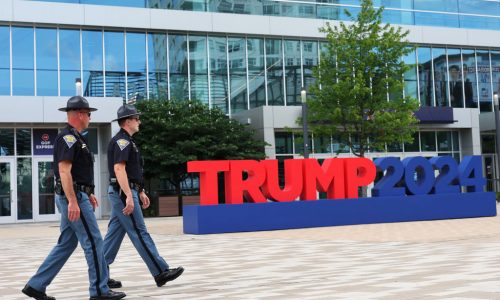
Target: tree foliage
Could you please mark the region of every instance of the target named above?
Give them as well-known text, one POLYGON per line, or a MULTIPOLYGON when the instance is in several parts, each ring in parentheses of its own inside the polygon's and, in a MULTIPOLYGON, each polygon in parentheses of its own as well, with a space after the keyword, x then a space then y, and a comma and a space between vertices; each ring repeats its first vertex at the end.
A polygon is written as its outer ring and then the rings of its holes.
POLYGON ((142 112, 140 130, 134 137, 141 147, 141 152, 145 162, 144 175, 147 179, 154 178, 165 178, 175 185, 180 198, 180 184, 187 176, 187 162, 194 160, 256 159, 265 159, 264 147, 266 142, 255 140, 253 131, 237 121, 229 118, 220 110, 216 108, 211 109, 206 105, 197 101, 151 101, 137 102, 137 109, 142 112))
POLYGON ((363 157, 368 148, 383 149, 386 144, 408 142, 412 142, 412 135, 416 130, 417 120, 412 113, 418 109, 418 101, 408 96, 403 97, 404 82, 402 77, 410 69, 401 58, 413 50, 406 38, 408 31, 404 32, 400 27, 395 28, 387 24, 382 24, 382 16, 383 8, 374 9, 372 0, 363 0, 361 10, 356 18, 347 12, 353 22, 348 25, 341 21, 339 27, 328 24, 319 30, 326 34, 327 43, 318 66, 314 71, 315 83, 309 92, 314 95, 308 103, 308 117, 310 126, 313 132, 319 135, 334 136, 351 148, 355 155, 363 157))

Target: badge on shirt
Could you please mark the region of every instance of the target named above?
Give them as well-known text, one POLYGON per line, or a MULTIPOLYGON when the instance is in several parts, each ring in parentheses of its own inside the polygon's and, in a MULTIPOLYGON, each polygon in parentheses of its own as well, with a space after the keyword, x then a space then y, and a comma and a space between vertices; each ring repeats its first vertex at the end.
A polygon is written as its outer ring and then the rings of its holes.
POLYGON ((121 139, 117 140, 117 143, 120 149, 121 150, 122 150, 127 147, 130 143, 130 142, 125 139, 121 139))
POLYGON ((68 148, 70 148, 75 144, 77 140, 76 139, 73 135, 69 134, 63 137, 64 140, 68 146, 68 148))

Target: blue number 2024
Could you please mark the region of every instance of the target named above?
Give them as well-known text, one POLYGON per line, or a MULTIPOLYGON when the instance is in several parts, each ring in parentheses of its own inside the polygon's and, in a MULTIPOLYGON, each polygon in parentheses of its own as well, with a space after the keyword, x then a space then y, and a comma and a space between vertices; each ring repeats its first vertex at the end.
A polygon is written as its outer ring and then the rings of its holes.
POLYGON ((372 193, 373 197, 388 196, 418 195, 433 194, 456 193, 461 193, 461 187, 465 187, 468 192, 482 191, 486 182, 482 172, 482 164, 480 156, 466 156, 458 166, 456 160, 449 156, 440 156, 427 159, 420 157, 409 157, 401 160, 395 157, 388 157, 375 159, 374 163, 379 171, 385 172, 385 175, 373 186, 372 193), (435 175, 437 169, 438 173, 437 178, 435 175))

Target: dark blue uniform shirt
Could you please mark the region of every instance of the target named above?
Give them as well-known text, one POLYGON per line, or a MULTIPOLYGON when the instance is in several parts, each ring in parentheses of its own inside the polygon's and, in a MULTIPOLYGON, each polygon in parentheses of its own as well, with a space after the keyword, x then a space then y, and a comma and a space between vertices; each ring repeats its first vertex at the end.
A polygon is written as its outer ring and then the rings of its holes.
POLYGON ((93 156, 89 148, 86 139, 74 128, 68 124, 56 137, 53 155, 54 167, 54 171, 56 179, 60 179, 60 176, 58 163, 66 160, 72 163, 71 173, 73 182, 79 185, 86 185, 88 186, 93 185, 94 181, 93 160, 93 156))
POLYGON ((114 165, 121 162, 125 162, 126 166, 126 171, 128 179, 131 182, 142 184, 143 182, 143 162, 139 150, 131 136, 122 128, 121 128, 119 132, 112 138, 108 146, 108 167, 110 178, 116 178, 114 170, 114 165))

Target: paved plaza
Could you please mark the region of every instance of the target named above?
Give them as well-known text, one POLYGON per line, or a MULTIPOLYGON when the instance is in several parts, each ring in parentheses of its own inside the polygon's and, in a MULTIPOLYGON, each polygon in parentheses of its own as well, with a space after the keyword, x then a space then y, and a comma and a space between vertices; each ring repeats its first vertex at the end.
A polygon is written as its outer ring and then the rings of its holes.
MULTIPOLYGON (((348 226, 277 231, 208 235, 183 235, 181 218, 154 218, 146 220, 160 252, 172 267, 183 265, 186 270, 182 276, 161 288, 157 288, 145 265, 127 238, 111 270, 112 277, 123 281, 124 288, 118 290, 128 293, 126 299, 381 299, 500 299, 500 217, 348 226)), ((27 299, 19 292, 56 242, 58 235, 58 223, 49 223, 0 225, 0 300, 27 299)), ((46 292, 58 299, 88 299, 88 285, 87 268, 82 251, 79 247, 46 292)), ((106 228, 106 220, 98 222, 104 235, 106 228)))

